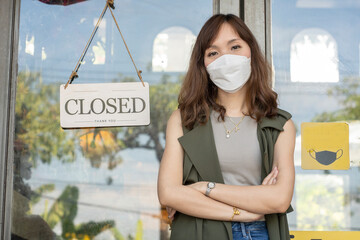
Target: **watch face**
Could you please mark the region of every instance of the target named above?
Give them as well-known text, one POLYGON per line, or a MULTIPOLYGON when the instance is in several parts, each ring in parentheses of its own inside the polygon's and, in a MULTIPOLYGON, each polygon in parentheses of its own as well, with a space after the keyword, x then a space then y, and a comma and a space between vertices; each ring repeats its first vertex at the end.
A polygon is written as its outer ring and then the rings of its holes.
POLYGON ((208 187, 212 189, 213 188, 215 187, 215 183, 211 182, 209 182, 208 185, 208 187))

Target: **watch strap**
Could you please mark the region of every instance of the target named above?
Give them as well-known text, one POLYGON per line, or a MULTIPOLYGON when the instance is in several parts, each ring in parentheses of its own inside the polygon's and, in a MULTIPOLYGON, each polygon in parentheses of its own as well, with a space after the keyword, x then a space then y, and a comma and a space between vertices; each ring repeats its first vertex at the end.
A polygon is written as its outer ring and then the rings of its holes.
POLYGON ((205 194, 206 196, 210 196, 209 195, 212 189, 208 187, 207 188, 205 194))
POLYGON ((213 188, 215 188, 215 183, 213 182, 209 182, 207 185, 207 190, 206 188, 205 196, 209 196, 210 193, 213 188))

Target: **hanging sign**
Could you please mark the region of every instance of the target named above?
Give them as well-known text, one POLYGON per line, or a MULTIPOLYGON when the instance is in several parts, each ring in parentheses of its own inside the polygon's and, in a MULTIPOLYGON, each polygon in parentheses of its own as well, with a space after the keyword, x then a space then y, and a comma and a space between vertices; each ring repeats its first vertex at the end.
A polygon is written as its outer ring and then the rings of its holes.
POLYGON ((66 89, 61 84, 60 89, 60 124, 62 128, 104 127, 125 126, 135 126, 150 125, 150 119, 149 90, 149 85, 145 81, 144 85, 140 82, 127 82, 125 83, 112 83, 90 84, 69 84, 66 89))
POLYGON ((346 170, 350 168, 349 147, 349 125, 345 122, 341 123, 301 123, 301 165, 303 169, 311 169, 334 170, 346 170))
POLYGON ((60 86, 60 124, 62 128, 108 127, 117 126, 135 126, 150 125, 150 120, 149 89, 149 85, 143 81, 141 74, 141 70, 138 70, 132 57, 129 49, 119 27, 112 10, 115 9, 114 0, 107 0, 104 8, 86 45, 79 59, 66 84, 60 86), (77 73, 81 65, 91 43, 108 8, 116 25, 139 78, 141 83, 132 82, 122 83, 88 84, 72 84, 73 80, 78 77, 77 73))

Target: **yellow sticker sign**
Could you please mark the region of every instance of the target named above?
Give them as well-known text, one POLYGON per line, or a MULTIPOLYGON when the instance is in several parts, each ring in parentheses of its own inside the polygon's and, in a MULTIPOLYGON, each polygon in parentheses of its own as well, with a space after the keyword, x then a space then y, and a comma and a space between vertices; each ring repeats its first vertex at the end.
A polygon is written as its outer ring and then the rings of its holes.
POLYGON ((349 149, 349 124, 345 123, 301 123, 301 163, 302 169, 311 169, 334 170, 346 170, 350 168, 349 149))
POLYGON ((359 240, 360 238, 360 232, 358 231, 291 231, 290 234, 290 239, 293 240, 337 240, 341 239, 352 240, 359 240))

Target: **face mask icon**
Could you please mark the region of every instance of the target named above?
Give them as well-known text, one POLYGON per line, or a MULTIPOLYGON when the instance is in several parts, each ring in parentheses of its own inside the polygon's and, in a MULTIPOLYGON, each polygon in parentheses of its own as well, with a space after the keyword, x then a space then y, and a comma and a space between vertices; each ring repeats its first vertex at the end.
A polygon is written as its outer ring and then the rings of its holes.
POLYGON ((321 151, 317 152, 313 149, 310 149, 309 151, 309 155, 314 159, 321 164, 325 165, 329 165, 336 161, 338 159, 343 155, 343 150, 341 149, 335 152, 329 151, 321 151), (339 151, 341 151, 341 152, 340 156, 337 157, 339 151), (313 152, 315 153, 315 157, 313 156, 313 152))

